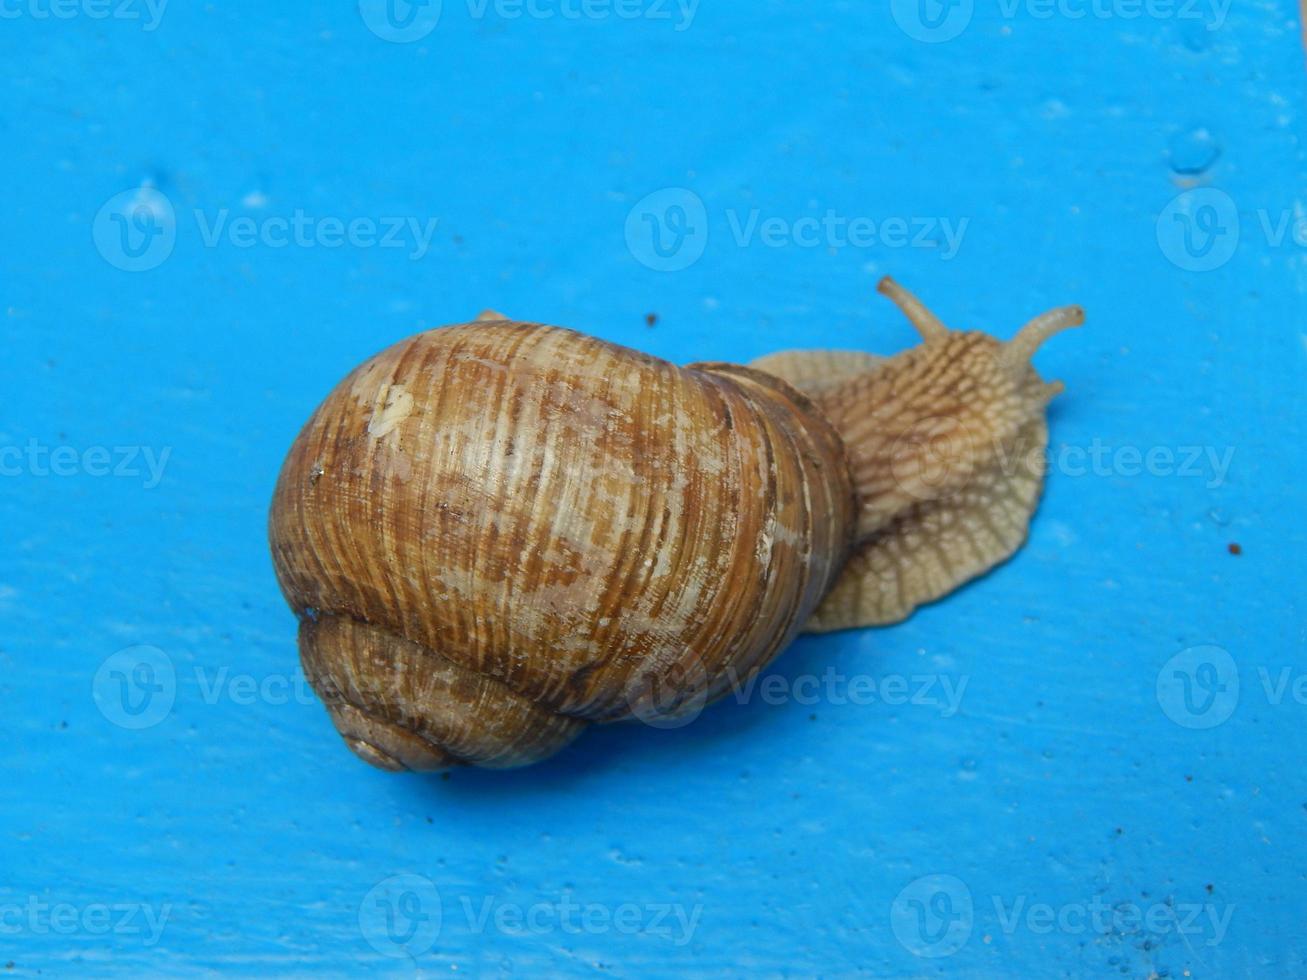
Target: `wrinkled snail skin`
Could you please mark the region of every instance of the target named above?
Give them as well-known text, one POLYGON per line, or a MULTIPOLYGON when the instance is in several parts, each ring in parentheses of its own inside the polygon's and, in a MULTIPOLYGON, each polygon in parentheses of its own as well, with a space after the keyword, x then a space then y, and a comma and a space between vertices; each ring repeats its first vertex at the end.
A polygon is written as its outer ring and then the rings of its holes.
POLYGON ((1043 338, 1082 319, 1075 307, 1047 314, 1004 345, 982 334, 949 332, 904 291, 888 281, 881 285, 923 331, 924 344, 891 358, 832 351, 782 353, 745 366, 706 363, 685 368, 563 328, 490 319, 429 331, 398 343, 360 366, 317 409, 289 451, 274 494, 269 533, 278 580, 299 621, 302 666, 349 747, 382 769, 428 771, 469 764, 499 768, 526 765, 557 752, 592 723, 624 719, 651 707, 663 717, 714 699, 761 669, 803 629, 826 630, 892 621, 992 566, 1019 547, 1043 482, 1044 407, 1056 389, 1039 380, 1028 359, 1043 338))
POLYGON ((1022 544, 1042 490, 1048 437, 1045 409, 1063 385, 1042 382, 1029 359, 1050 336, 1085 322, 1079 306, 1062 307, 1033 319, 1005 344, 983 333, 950 331, 909 292, 886 278, 879 290, 897 303, 923 337, 923 343, 887 360, 856 352, 781 352, 753 362, 804 389, 838 429, 845 443, 859 500, 857 539, 843 574, 804 629, 815 632, 896 622, 1011 556, 1022 544))

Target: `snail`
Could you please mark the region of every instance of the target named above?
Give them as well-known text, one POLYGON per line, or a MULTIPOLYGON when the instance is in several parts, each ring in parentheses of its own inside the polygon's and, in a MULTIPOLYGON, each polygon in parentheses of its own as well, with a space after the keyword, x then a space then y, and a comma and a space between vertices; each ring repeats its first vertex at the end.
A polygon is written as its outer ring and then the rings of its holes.
POLYGON ((674 719, 761 670, 800 633, 893 623, 1009 557, 1023 542, 1044 481, 1045 407, 1063 386, 1041 381, 1030 358, 1048 337, 1085 319, 1077 306, 1036 317, 1008 341, 950 329, 888 277, 878 286, 914 324, 923 342, 893 357, 830 351, 782 351, 747 364, 703 363, 682 367, 575 331, 484 314, 475 321, 419 333, 372 357, 344 379, 311 416, 289 451, 274 492, 268 528, 276 575, 298 622, 302 667, 349 747, 365 761, 388 770, 434 771, 462 765, 509 768, 548 758, 593 724, 653 715, 674 719))

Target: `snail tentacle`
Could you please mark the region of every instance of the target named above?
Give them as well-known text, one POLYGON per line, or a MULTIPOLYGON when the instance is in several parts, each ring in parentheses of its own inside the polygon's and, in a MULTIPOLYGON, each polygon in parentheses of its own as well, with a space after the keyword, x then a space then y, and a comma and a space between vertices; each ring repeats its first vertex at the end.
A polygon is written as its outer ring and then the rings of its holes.
POLYGON ((879 281, 877 288, 878 292, 890 298, 905 315, 927 343, 943 339, 949 332, 949 328, 912 293, 900 285, 888 275, 879 281))
POLYGON ((1076 304, 1052 310, 1034 318, 1021 328, 1015 336, 1002 346, 1002 358, 1005 366, 1014 371, 1019 371, 1028 365, 1035 352, 1051 337, 1065 330, 1081 326, 1085 323, 1084 309, 1076 304))

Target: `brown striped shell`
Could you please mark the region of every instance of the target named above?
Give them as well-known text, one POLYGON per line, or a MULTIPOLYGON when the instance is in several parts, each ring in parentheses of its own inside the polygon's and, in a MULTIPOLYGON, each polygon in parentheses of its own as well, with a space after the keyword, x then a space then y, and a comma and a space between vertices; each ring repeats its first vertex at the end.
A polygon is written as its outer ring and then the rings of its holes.
POLYGON ((711 699, 768 663, 800 629, 835 580, 851 543, 855 502, 842 445, 832 427, 802 394, 771 375, 727 364, 684 368, 568 330, 500 321, 471 323, 423 333, 387 349, 347 377, 313 415, 285 462, 272 507, 270 539, 283 592, 301 617, 300 645, 306 671, 352 749, 380 766, 430 769, 465 762, 488 766, 516 766, 555 752, 590 722, 620 719, 645 709, 674 715, 680 699, 711 699))
POLYGON ((292 447, 278 481, 269 522, 274 565, 286 598, 299 618, 303 668, 347 743, 360 757, 383 768, 430 770, 465 764, 510 768, 557 752, 591 723, 636 717, 669 724, 749 679, 803 630, 828 630, 895 621, 1005 559, 1020 545, 1043 483, 1044 408, 1059 386, 1042 383, 1028 359, 1047 336, 1084 319, 1074 306, 1037 317, 1008 343, 947 329, 912 296, 887 279, 881 286, 922 332, 923 344, 888 359, 854 352, 800 351, 771 355, 748 367, 705 363, 684 368, 567 329, 508 321, 495 314, 403 340, 359 367, 317 409, 292 447))

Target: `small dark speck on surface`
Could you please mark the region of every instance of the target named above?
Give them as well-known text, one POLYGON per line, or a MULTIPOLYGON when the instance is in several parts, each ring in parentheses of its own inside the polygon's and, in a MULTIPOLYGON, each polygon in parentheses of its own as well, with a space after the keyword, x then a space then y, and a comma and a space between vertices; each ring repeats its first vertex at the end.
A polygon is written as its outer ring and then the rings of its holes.
POLYGON ((1191 775, 1186 775, 1184 778, 1187 783, 1192 783, 1193 781, 1193 776, 1191 775))
POLYGON ((1208 894, 1212 894, 1214 890, 1214 885, 1210 883, 1205 885, 1205 889, 1208 894))
POLYGON ((810 714, 809 719, 811 721, 816 721, 817 719, 817 715, 815 714, 810 714))
POLYGON ((1238 556, 1242 555, 1242 548, 1240 544, 1236 542, 1231 542, 1228 546, 1228 550, 1231 555, 1238 556))
POLYGON ((646 325, 651 328, 657 324, 658 320, 658 315, 652 312, 645 315, 645 319, 646 325))

